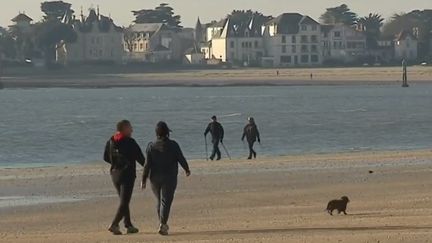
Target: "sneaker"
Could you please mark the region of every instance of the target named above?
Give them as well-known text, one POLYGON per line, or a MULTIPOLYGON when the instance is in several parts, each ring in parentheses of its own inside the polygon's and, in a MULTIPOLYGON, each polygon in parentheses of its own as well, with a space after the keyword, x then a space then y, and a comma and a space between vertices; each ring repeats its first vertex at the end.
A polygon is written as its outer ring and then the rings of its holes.
POLYGON ((114 235, 122 235, 122 231, 121 233, 120 228, 119 226, 110 226, 108 230, 110 232, 114 235))
POLYGON ((168 235, 169 227, 167 224, 161 224, 159 228, 158 234, 159 232, 159 234, 164 236, 168 235))
POLYGON ((133 226, 129 226, 131 227, 127 227, 127 234, 134 234, 139 233, 139 229, 133 226))

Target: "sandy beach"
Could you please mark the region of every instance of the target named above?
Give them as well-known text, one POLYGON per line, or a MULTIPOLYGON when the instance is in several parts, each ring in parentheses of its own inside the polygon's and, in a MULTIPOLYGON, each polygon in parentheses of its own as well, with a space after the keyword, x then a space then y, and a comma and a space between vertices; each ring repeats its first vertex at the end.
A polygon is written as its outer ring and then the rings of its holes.
POLYGON ((148 190, 142 192, 136 187, 132 208, 134 223, 142 230, 138 235, 112 236, 105 230, 118 203, 108 175, 108 166, 100 162, 83 165, 24 169, 0 169, 0 242, 296 242, 432 242, 432 151, 371 152, 293 156, 260 159, 256 161, 237 160, 217 162, 191 161, 193 175, 190 179, 181 175, 171 220, 171 236, 162 237, 155 234, 157 223, 153 197, 148 190), (324 211, 327 201, 348 195, 352 201, 349 205, 348 216, 339 215, 331 217, 324 211))
MULTIPOLYGON (((2 79, 3 86, 7 88, 61 87, 92 88, 121 87, 142 87, 165 86, 228 86, 265 85, 269 86, 274 85, 288 86, 293 85, 357 85, 361 84, 382 85, 388 84, 393 85, 400 85, 402 76, 401 67, 369 67, 347 68, 301 68, 283 69, 241 69, 177 70, 159 70, 142 72, 127 70, 116 67, 103 69, 99 66, 98 70, 84 69, 69 69, 58 71, 28 70, 16 71, 15 75, 6 74, 2 79), (279 70, 279 77, 275 74, 279 70), (309 77, 313 73, 313 80, 309 77)), ((411 83, 425 83, 432 82, 432 67, 415 66, 409 68, 408 78, 411 83)))

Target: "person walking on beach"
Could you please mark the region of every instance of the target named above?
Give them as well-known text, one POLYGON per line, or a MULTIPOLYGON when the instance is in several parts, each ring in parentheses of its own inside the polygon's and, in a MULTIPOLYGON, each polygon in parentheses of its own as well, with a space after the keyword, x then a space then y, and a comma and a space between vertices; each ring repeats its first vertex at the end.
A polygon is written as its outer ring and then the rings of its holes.
POLYGON ((249 152, 249 156, 248 158, 249 160, 253 158, 252 157, 256 158, 257 154, 253 147, 255 142, 258 140, 259 143, 261 143, 260 136, 257 126, 253 117, 249 117, 248 119, 248 123, 244 128, 243 134, 242 137, 242 141, 244 141, 245 137, 248 143, 249 152))
POLYGON ((131 123, 127 120, 123 120, 117 123, 117 132, 110 138, 105 147, 104 160, 111 165, 110 172, 114 186, 120 198, 120 204, 111 225, 108 230, 115 235, 122 235, 119 224, 122 219, 124 220, 124 224, 128 234, 138 233, 140 231, 132 225, 129 206, 133 191, 136 175, 136 162, 144 166, 145 162, 145 158, 138 144, 132 137, 133 129, 131 123))
POLYGON ((170 211, 177 185, 178 169, 178 165, 179 163, 184 170, 188 178, 191 174, 189 166, 177 142, 169 138, 170 132, 171 132, 166 123, 161 121, 157 125, 155 130, 157 138, 155 142, 149 144, 146 152, 147 158, 147 162, 144 167, 144 171, 141 186, 142 190, 147 187, 147 180, 150 179, 151 184, 151 188, 157 200, 157 213, 160 221, 160 225, 158 233, 162 235, 168 235, 169 228, 167 223, 169 218, 170 211))
POLYGON ((219 148, 219 143, 223 144, 224 132, 223 126, 217 121, 217 117, 212 115, 211 119, 212 121, 208 125, 204 133, 205 138, 206 138, 208 133, 210 133, 212 137, 212 142, 213 146, 212 153, 210 157, 211 160, 214 160, 216 156, 216 160, 220 160, 221 158, 221 152, 219 148))

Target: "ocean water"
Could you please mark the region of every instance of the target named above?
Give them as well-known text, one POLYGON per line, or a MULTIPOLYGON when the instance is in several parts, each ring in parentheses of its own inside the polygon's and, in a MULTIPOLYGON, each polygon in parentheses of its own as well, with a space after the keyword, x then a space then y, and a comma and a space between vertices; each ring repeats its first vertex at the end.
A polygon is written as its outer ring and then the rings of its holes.
POLYGON ((144 149, 148 143, 154 139, 154 126, 158 120, 166 120, 173 131, 172 138, 179 142, 187 158, 192 159, 206 158, 203 132, 212 114, 218 115, 226 131, 225 143, 233 157, 247 157, 247 146, 240 141, 242 130, 248 116, 255 117, 262 136, 262 145, 257 145, 258 155, 279 155, 340 152, 370 150, 404 150, 432 148, 432 85, 424 84, 404 89, 397 86, 306 86, 284 87, 168 87, 146 88, 80 89, 61 89, 57 88, 35 89, 10 89, 0 90, 0 167, 28 167, 101 161, 105 142, 113 134, 116 122, 121 119, 131 119, 135 129, 134 137, 144 149))

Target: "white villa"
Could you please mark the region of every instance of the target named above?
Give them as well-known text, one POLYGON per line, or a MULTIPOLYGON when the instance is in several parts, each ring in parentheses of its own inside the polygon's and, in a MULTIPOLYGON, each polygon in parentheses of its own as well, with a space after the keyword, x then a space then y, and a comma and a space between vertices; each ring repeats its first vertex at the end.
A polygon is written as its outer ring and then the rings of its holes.
POLYGON ((263 37, 265 48, 265 55, 263 58, 263 66, 314 66, 322 64, 321 49, 321 28, 320 24, 308 16, 306 16, 296 13, 285 13, 267 23, 262 27, 263 33, 263 37))
POLYGON ((247 23, 243 23, 237 24, 232 22, 232 20, 228 18, 225 22, 224 26, 219 33, 215 33, 212 37, 211 41, 212 45, 212 54, 213 58, 219 59, 225 62, 239 63, 246 66, 252 64, 260 64, 264 51, 263 39, 261 33, 261 25, 255 22, 255 18, 251 18, 247 23))
POLYGON ((88 16, 84 17, 81 13, 81 20, 73 20, 73 27, 77 35, 77 40, 73 43, 67 43, 61 46, 57 50, 57 61, 64 64, 72 63, 93 62, 113 62, 117 63, 122 61, 124 55, 123 40, 123 31, 121 27, 116 26, 111 18, 99 14, 99 11, 91 9, 88 16))

